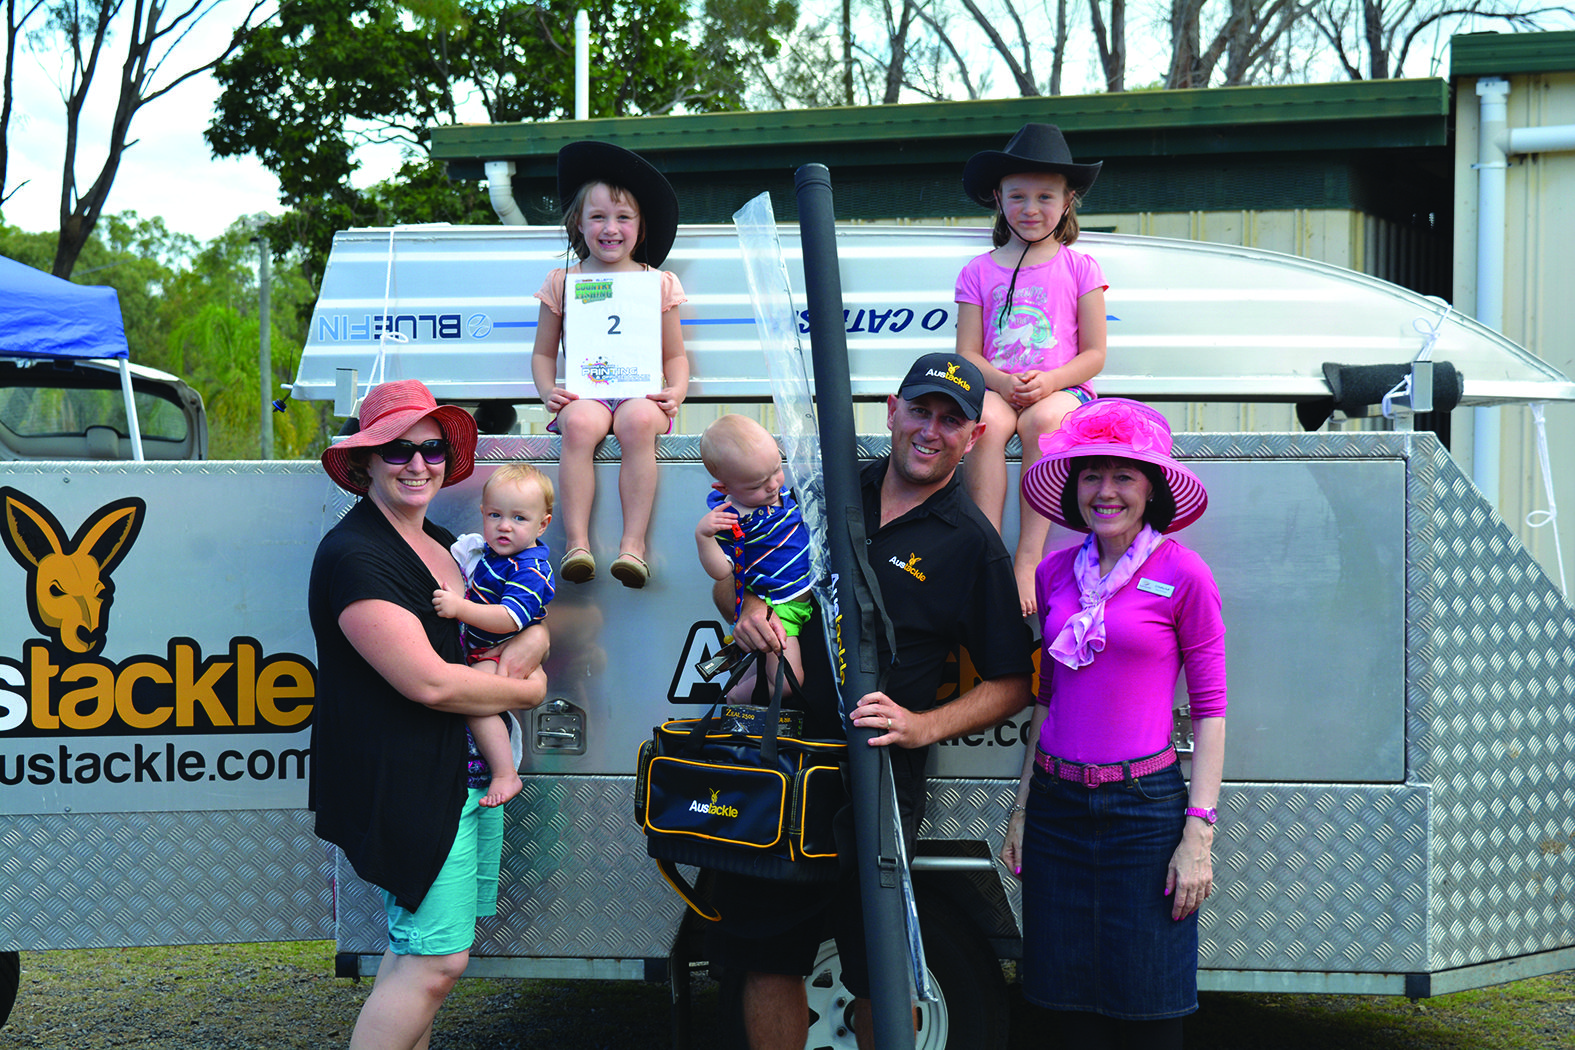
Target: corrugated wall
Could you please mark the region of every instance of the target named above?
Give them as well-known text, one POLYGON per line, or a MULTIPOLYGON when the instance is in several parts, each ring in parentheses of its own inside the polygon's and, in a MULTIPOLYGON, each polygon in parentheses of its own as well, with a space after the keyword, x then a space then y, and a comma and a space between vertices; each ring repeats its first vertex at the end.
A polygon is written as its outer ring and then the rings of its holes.
MULTIPOLYGON (((1504 333, 1567 375, 1575 372, 1575 151, 1511 157, 1506 190, 1504 333)), ((1575 582, 1575 405, 1552 404, 1545 410, 1555 498, 1566 507, 1556 526, 1533 528, 1525 522, 1529 513, 1548 510, 1532 410, 1518 407, 1503 409, 1498 504, 1503 517, 1554 580, 1560 582, 1551 528, 1557 527, 1566 574, 1575 582)), ((1474 78, 1461 78, 1456 85, 1456 198, 1454 300, 1459 309, 1476 311, 1477 161, 1479 112, 1474 78)), ((1575 125, 1575 73, 1509 76, 1508 123, 1510 128, 1575 125)), ((1455 412, 1455 456, 1471 471, 1472 412, 1455 412)))

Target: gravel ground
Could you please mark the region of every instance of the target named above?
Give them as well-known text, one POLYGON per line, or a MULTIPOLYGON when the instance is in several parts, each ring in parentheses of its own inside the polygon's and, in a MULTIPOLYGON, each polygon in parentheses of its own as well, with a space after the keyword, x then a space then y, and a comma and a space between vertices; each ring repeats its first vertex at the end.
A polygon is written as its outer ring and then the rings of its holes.
MULTIPOLYGON (((156 1050, 273 1050, 344 1045, 370 984, 333 978, 331 942, 22 953, 22 983, 11 1021, 0 1033, 4 1050, 98 1050, 111 1047, 156 1050)), ((1221 1050, 1575 1050, 1575 971, 1412 1004, 1400 998, 1205 994, 1200 1013, 1189 1024, 1189 1045, 1221 1050)), ((437 1019, 432 1050, 595 1050, 664 1050, 672 1046, 667 988, 628 982, 575 982, 463 980, 437 1019)), ((694 1047, 716 1047, 718 1006, 715 985, 695 981, 694 1047)), ((1013 990, 1012 1050, 1049 1046, 1040 1021, 1013 990)))

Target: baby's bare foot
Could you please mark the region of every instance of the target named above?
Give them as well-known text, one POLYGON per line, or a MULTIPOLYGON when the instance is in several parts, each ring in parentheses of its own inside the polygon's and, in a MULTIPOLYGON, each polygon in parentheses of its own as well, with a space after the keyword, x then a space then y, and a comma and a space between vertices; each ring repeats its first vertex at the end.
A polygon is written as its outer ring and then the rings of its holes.
POLYGON ((504 804, 522 791, 523 782, 516 772, 508 772, 503 774, 494 773, 486 795, 480 801, 480 805, 487 807, 496 807, 504 804))

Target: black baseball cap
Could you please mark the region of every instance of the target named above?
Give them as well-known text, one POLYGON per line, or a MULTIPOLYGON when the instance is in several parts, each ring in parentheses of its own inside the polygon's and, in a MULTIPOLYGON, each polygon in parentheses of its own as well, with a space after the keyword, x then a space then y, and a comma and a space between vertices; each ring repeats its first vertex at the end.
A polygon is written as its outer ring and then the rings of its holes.
POLYGON ((919 358, 909 370, 898 391, 900 397, 910 401, 928 393, 944 394, 956 401, 968 419, 977 420, 981 413, 985 387, 982 373, 972 362, 954 353, 932 353, 919 358))

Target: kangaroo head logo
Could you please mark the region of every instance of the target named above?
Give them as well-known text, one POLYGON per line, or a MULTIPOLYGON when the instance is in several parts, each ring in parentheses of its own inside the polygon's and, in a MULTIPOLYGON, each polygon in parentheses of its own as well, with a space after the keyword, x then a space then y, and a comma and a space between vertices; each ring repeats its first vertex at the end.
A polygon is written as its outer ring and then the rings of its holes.
POLYGON ((907 562, 903 567, 911 572, 915 571, 917 564, 923 559, 916 554, 911 554, 907 562))
POLYGON ((134 496, 114 501, 93 512, 67 543, 61 525, 49 510, 14 488, 0 488, 3 522, 0 537, 14 558, 27 572, 28 607, 35 627, 73 653, 91 653, 102 648, 114 587, 109 575, 129 550, 140 529, 146 508, 144 501, 134 496))
POLYGON ((711 804, 714 805, 718 803, 719 789, 708 789, 710 792, 710 796, 711 804))

